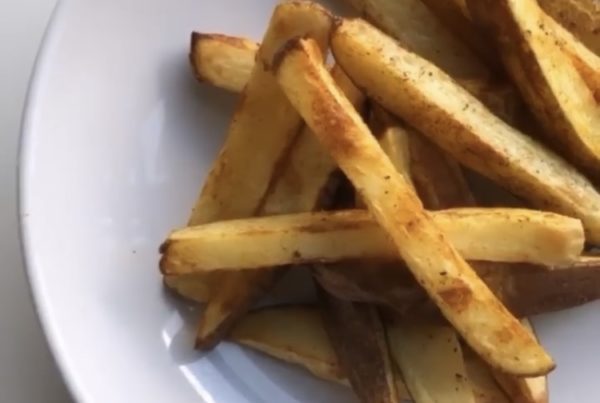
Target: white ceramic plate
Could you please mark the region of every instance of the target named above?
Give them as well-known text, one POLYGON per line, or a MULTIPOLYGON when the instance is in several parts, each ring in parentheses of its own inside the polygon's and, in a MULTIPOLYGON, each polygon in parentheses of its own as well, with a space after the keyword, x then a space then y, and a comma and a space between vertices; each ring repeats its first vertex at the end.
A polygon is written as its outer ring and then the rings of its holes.
MULTIPOLYGON (((130 0, 93 2, 65 2, 58 8, 40 56, 29 99, 22 146, 21 193, 21 217, 28 270, 40 315, 56 358, 75 397, 82 402, 278 402, 355 402, 349 390, 317 380, 303 371, 225 342, 209 355, 192 352, 191 313, 164 293, 157 267, 158 245, 171 228, 184 224, 204 176, 220 144, 235 97, 195 83, 186 60, 191 30, 232 33, 260 39, 275 0, 130 0)), ((544 344, 555 357, 559 367, 550 378, 552 402, 598 403, 597 380, 600 369, 600 316, 597 303, 536 320, 544 344)), ((297 298, 303 298, 304 290, 295 288, 297 298)))

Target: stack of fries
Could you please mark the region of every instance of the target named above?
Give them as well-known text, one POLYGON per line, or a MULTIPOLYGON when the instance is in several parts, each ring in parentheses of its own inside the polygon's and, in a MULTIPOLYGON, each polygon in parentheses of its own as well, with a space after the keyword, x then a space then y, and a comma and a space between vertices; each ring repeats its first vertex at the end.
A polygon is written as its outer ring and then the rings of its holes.
POLYGON ((160 265, 167 286, 183 297, 205 305, 196 336, 196 348, 209 349, 226 338, 309 369, 316 376, 350 385, 362 402, 548 402, 546 376, 556 365, 537 340, 526 317, 572 307, 600 298, 600 257, 594 257, 592 246, 600 244, 600 66, 598 30, 600 9, 592 0, 348 0, 365 19, 336 17, 317 3, 294 1, 277 5, 261 43, 219 34, 192 33, 190 60, 197 79, 241 95, 223 146, 206 180, 186 228, 172 232, 162 246, 160 265), (319 299, 314 305, 276 306, 252 310, 286 272, 286 268, 299 265, 312 272, 319 299), (331 50, 336 65, 328 68, 323 61, 331 50))

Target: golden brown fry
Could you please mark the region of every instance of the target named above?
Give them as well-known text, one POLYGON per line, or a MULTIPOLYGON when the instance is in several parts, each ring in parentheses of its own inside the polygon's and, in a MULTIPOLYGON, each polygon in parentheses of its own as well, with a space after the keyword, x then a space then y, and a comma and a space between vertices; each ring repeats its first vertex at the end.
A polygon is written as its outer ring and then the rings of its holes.
POLYGON ((279 56, 275 68, 275 73, 282 88, 290 100, 358 191, 379 224, 389 236, 412 272, 447 318, 475 350, 491 364, 510 373, 522 375, 537 375, 546 373, 554 367, 552 360, 539 344, 501 304, 447 240, 442 230, 435 224, 406 180, 394 167, 385 155, 353 106, 337 87, 328 72, 322 65, 319 50, 311 40, 299 39, 291 42, 279 56))
POLYGON ((399 403, 399 397, 396 388, 396 376, 388 347, 384 326, 376 306, 368 304, 347 301, 338 299, 317 286, 324 320, 323 322, 331 343, 338 359, 349 379, 351 386, 362 402, 369 403, 399 403))
POLYGON ((475 78, 485 80, 489 79, 489 73, 486 68, 477 57, 446 28, 421 0, 347 0, 363 15, 377 26, 398 40, 410 49, 438 66, 455 78, 475 78))
MULTIPOLYGON (((303 2, 286 2, 276 7, 269 26, 257 54, 258 63, 253 68, 229 128, 225 143, 210 172, 189 221, 190 226, 218 220, 252 216, 257 213, 280 161, 296 136, 303 121, 287 100, 271 73, 264 66, 271 63, 274 54, 288 39, 298 36, 308 36, 315 39, 322 50, 326 48, 331 25, 331 17, 325 9, 313 3, 303 2), (254 153, 248 153, 248 149, 260 150, 254 153)), ((199 328, 196 342, 197 347, 210 348, 218 342, 234 320, 249 308, 247 301, 252 301, 265 292, 275 281, 275 272, 269 279, 266 272, 260 275, 233 273, 219 273, 209 280, 209 284, 219 284, 219 292, 211 294, 199 328)))
MULTIPOLYGON (((350 259, 369 258, 391 261, 398 259, 396 249, 367 211, 361 210, 346 210, 331 212, 304 213, 219 222, 202 226, 184 228, 172 233, 162 248, 161 270, 166 274, 182 274, 206 271, 253 269, 289 264, 300 264, 320 262, 333 262, 350 259)), ((466 208, 444 210, 431 213, 432 220, 446 235, 467 259, 503 262, 527 262, 551 265, 572 262, 580 255, 583 248, 583 230, 578 220, 552 213, 546 213, 533 210, 515 209, 466 208)))
POLYGON ((495 180, 512 191, 543 209, 548 209, 579 218, 583 221, 589 242, 600 242, 600 196, 591 183, 558 156, 509 126, 489 112, 480 102, 459 86, 448 76, 427 61, 404 49, 390 38, 361 20, 340 20, 332 36, 332 48, 336 59, 358 86, 383 106, 400 116, 465 165, 495 180))
POLYGON ((474 394, 470 386, 462 357, 462 350, 455 331, 452 327, 440 325, 436 323, 411 318, 404 320, 400 319, 393 321, 387 325, 387 335, 392 354, 401 371, 408 390, 416 403, 437 402, 459 402, 470 403, 475 402, 474 394))
MULTIPOLYGON (((330 178, 333 172, 337 167, 331 158, 322 147, 306 125, 291 147, 291 151, 287 154, 279 175, 275 177, 272 185, 260 210, 261 215, 308 211, 328 205, 332 196, 332 187, 335 188, 335 181, 330 178)), ((270 290, 282 273, 281 269, 272 269, 253 272, 239 272, 228 274, 222 274, 218 282, 218 291, 211 296, 210 304, 206 307, 203 319, 198 330, 197 345, 210 347, 220 340, 231 324, 247 311, 253 303, 270 290)), ((361 109, 365 98, 354 86, 340 68, 334 67, 331 74, 340 88, 357 108, 361 109)), ((186 281, 185 276, 180 276, 182 283, 186 281)))
POLYGON ((539 0, 540 6, 551 16, 572 32, 591 50, 600 55, 600 3, 596 0, 539 0))
MULTIPOLYGON (((513 403, 548 403, 548 398, 547 381, 546 376, 542 376, 531 378, 527 378, 517 377, 505 374, 499 371, 492 371, 492 374, 508 396, 511 398, 513 403)), ((533 333, 533 329, 529 321, 526 319, 522 321, 523 325, 533 333)))
POLYGON ((251 73, 255 63, 255 59, 259 46, 256 42, 245 38, 216 34, 206 34, 193 32, 191 36, 191 46, 189 58, 195 76, 199 81, 209 83, 217 87, 223 88, 233 92, 241 92, 250 78, 251 73))
MULTIPOLYGON (((532 111, 545 130, 541 132, 550 143, 573 163, 595 180, 600 180, 600 137, 596 131, 600 124, 600 105, 584 76, 565 51, 569 46, 561 43, 552 22, 539 6, 536 0, 467 0, 472 17, 490 33, 503 57, 504 65, 532 111)), ((600 59, 588 51, 593 59, 597 59, 596 68, 600 63, 600 59)), ((600 75, 593 67, 591 74, 600 75)))

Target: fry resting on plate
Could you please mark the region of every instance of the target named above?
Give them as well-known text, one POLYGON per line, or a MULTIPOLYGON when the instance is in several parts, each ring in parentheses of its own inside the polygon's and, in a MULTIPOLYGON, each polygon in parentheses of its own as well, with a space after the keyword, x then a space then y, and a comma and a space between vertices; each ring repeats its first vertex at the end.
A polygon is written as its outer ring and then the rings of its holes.
POLYGON ((546 375, 555 365, 524 318, 531 315, 569 308, 600 298, 600 259, 589 246, 600 245, 600 134, 600 60, 596 32, 600 22, 600 8, 590 0, 441 0, 347 0, 366 20, 337 17, 313 1, 287 1, 276 6, 261 42, 223 34, 192 33, 189 60, 196 80, 240 96, 221 149, 207 176, 186 227, 173 231, 162 244, 160 266, 165 285, 190 302, 205 304, 195 340, 197 348, 210 349, 226 338, 304 368, 321 378, 351 386, 362 403, 495 402, 548 403, 546 375), (293 266, 312 273, 320 304, 253 308, 293 266), (477 176, 466 167, 485 177, 498 192, 479 189, 477 176), (325 62, 330 49, 335 63, 325 62))

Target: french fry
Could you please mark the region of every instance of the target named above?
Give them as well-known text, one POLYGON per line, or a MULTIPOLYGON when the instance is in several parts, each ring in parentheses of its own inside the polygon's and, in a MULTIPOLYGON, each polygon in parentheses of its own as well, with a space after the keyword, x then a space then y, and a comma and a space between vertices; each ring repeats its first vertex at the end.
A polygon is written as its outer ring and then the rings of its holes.
POLYGON ((467 372, 469 382, 478 403, 513 403, 499 387, 496 382, 488 366, 473 352, 468 348, 464 348, 463 353, 465 357, 465 365, 467 372))
MULTIPOLYGON (((499 371, 491 371, 494 377, 514 403, 548 403, 548 398, 547 381, 546 376, 543 376, 531 378, 516 377, 505 374, 499 371)), ((525 319, 522 322, 526 328, 528 328, 533 334, 533 329, 529 321, 525 319)))
POLYGON ((551 16, 572 32, 591 50, 600 55, 600 4, 595 0, 539 0, 540 6, 551 16))
MULTIPOLYGON (((163 274, 185 274, 204 271, 254 269, 290 264, 302 264, 368 258, 391 261, 398 259, 395 247, 369 213, 363 210, 342 210, 344 211, 305 213, 226 221, 181 229, 171 234, 162 248, 163 257, 160 264, 163 274)), ((583 250, 583 230, 578 220, 556 214, 522 209, 502 209, 466 208, 431 212, 432 220, 447 236, 463 256, 470 260, 481 260, 501 262, 526 262, 553 265, 574 262, 583 250)))
MULTIPOLYGON (((584 75, 580 72, 565 50, 568 46, 559 42, 550 19, 539 6, 536 0, 467 0, 472 17, 486 29, 494 40, 502 56, 506 69, 520 90, 525 100, 534 114, 545 129, 541 134, 545 134, 546 141, 562 152, 570 161, 588 174, 592 179, 600 180, 600 140, 595 129, 600 126, 600 104, 595 96, 594 89, 589 87, 584 75)), ((600 59, 589 51, 591 57, 598 59, 596 67, 600 65, 600 59)), ((600 77, 600 73, 592 68, 592 73, 600 77)))
POLYGON ((476 99, 435 66, 403 48, 390 38, 361 20, 340 20, 332 36, 332 49, 336 59, 358 86, 378 102, 404 119, 465 165, 498 182, 513 192, 541 208, 580 218, 583 222, 588 240, 596 243, 600 242, 600 196, 591 183, 560 157, 506 124, 492 114, 476 99))
POLYGON ((191 46, 189 58, 195 77, 202 82, 206 82, 218 87, 234 92, 241 92, 250 78, 251 73, 255 63, 255 59, 259 46, 256 42, 245 38, 229 36, 220 34, 205 34, 193 32, 191 36, 191 46))
POLYGON ((406 386, 416 403, 439 402, 462 402, 466 403, 475 402, 474 394, 470 386, 462 357, 462 351, 459 341, 453 328, 449 326, 444 326, 415 318, 393 321, 387 326, 387 335, 392 354, 402 373, 406 386))
POLYGON ((544 350, 496 298, 447 240, 443 232, 423 208, 420 201, 404 177, 396 171, 352 105, 336 86, 328 72, 322 65, 322 57, 317 46, 309 39, 299 39, 290 42, 278 56, 274 69, 279 83, 290 100, 358 191, 377 221, 392 240, 398 251, 422 286, 448 319, 475 350, 491 364, 509 373, 529 376, 545 374, 554 367, 553 361, 544 350))
MULTIPOLYGON (((600 257, 582 257, 578 262, 550 270, 544 267, 526 264, 514 264, 483 262, 477 262, 472 266, 492 291, 516 317, 525 317, 575 307, 600 298, 600 257)), ((350 300, 375 303, 387 306, 399 314, 403 315, 422 310, 427 303, 426 295, 406 270, 398 270, 397 264, 384 263, 370 266, 368 271, 359 272, 347 270, 345 264, 329 265, 327 270, 320 271, 318 280, 321 285, 338 298, 350 300)))
MULTIPOLYGON (((297 306, 283 305, 263 308, 250 312, 235 325, 229 337, 233 341, 252 348, 284 361, 299 365, 320 378, 340 383, 346 385, 350 385, 347 377, 337 358, 326 332, 321 310, 316 305, 303 305, 297 306)), ((403 401, 411 401, 410 397, 402 380, 396 377, 396 386, 398 397, 403 401)))
POLYGON ((335 352, 328 338, 320 311, 314 306, 291 305, 262 308, 248 313, 233 327, 229 336, 231 340, 266 353, 284 361, 303 366, 317 377, 347 385, 348 381, 341 366, 338 362, 335 352))
POLYGON ((398 40, 410 49, 435 64, 455 78, 488 80, 490 76, 485 65, 475 56, 473 52, 451 33, 438 19, 421 0, 346 0, 363 15, 377 26, 398 40))
POLYGON ((466 5, 463 1, 451 0, 421 0, 439 19, 444 25, 451 32, 471 49, 481 60, 485 61, 487 67, 491 70, 497 72, 500 61, 497 54, 486 39, 480 34, 478 27, 470 20, 466 9, 466 5))
MULTIPOLYGON (((286 2, 276 7, 269 26, 257 54, 258 63, 253 68, 229 128, 225 143, 207 178, 189 221, 189 226, 219 220, 252 216, 258 212, 281 159, 298 133, 302 120, 283 94, 272 74, 264 68, 265 64, 271 64, 274 53, 289 39, 298 36, 310 36, 322 49, 326 48, 331 27, 331 17, 325 9, 313 3, 303 2, 286 2), (248 149, 257 149, 258 153, 248 153, 248 149)), ((214 273, 206 283, 219 285, 219 293, 211 293, 198 330, 196 345, 200 348, 211 348, 220 340, 233 321, 248 309, 246 301, 252 301, 265 292, 275 281, 275 271, 269 279, 266 272, 260 275, 245 273, 214 273)))
POLYGON ((339 362, 347 375, 353 389, 361 401, 367 403, 398 403, 400 399, 396 387, 396 376, 387 343, 385 329, 377 308, 373 305, 342 300, 336 298, 317 286, 320 303, 322 307, 323 323, 339 362))

